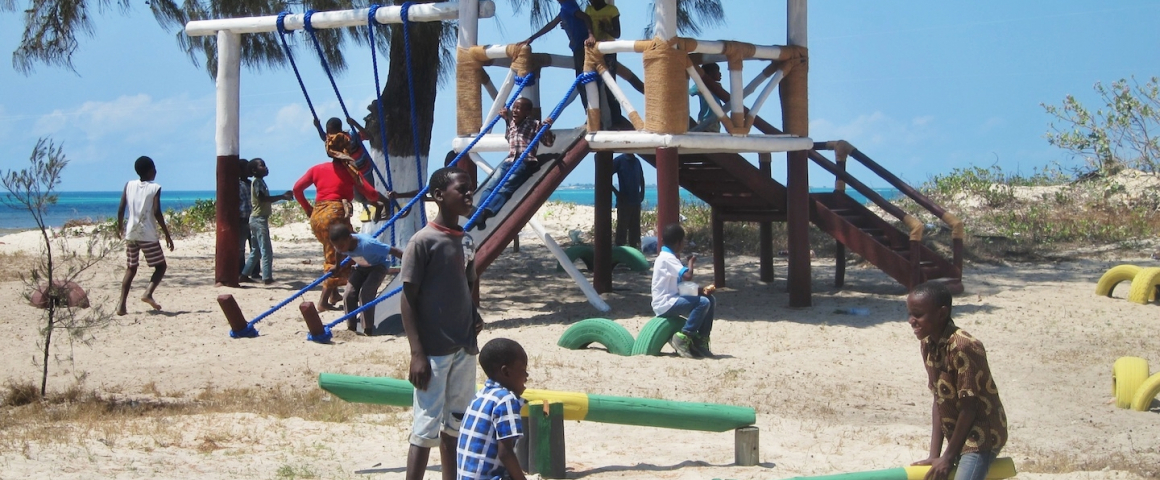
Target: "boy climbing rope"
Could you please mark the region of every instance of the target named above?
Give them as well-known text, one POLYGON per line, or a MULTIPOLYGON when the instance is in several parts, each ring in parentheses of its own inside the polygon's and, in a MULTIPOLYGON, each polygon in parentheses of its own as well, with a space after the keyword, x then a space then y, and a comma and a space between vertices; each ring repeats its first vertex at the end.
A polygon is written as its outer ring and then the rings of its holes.
MULTIPOLYGON (((338 252, 350 258, 354 264, 348 280, 348 285, 343 298, 344 311, 348 314, 376 298, 380 286, 387 274, 391 257, 402 258, 403 252, 397 248, 378 241, 369 235, 361 234, 353 234, 349 225, 340 222, 329 227, 329 238, 338 252)), ((371 306, 360 313, 364 335, 370 335, 374 332, 375 307, 371 306)), ((347 322, 348 330, 357 331, 356 318, 352 317, 347 322)))
POLYGON ((929 281, 915 287, 906 299, 909 326, 921 343, 920 349, 928 376, 928 388, 933 396, 931 412, 932 427, 929 457, 912 465, 931 465, 927 480, 945 480, 953 466, 958 465, 954 480, 983 480, 1007 439, 1007 420, 988 363, 985 350, 981 342, 955 325, 951 317, 952 295, 943 283, 929 281), (942 450, 943 440, 947 440, 946 450, 942 450))
POLYGON ((683 265, 679 258, 685 243, 685 232, 682 226, 674 223, 665 227, 662 234, 662 248, 655 261, 652 282, 652 307, 657 316, 672 318, 687 316, 685 324, 681 330, 673 335, 669 343, 682 358, 710 358, 714 355, 710 350, 710 336, 713 326, 715 299, 712 294, 715 290, 714 286, 710 285, 692 294, 681 294, 679 283, 691 281, 697 256, 691 254, 688 258, 688 266, 683 265))
POLYGON ((429 193, 438 207, 438 213, 427 225, 412 236, 405 249, 400 275, 403 282, 401 304, 402 322, 411 352, 408 379, 414 386, 414 419, 407 462, 406 480, 421 480, 426 469, 431 447, 439 446, 443 480, 454 480, 456 443, 462 420, 475 391, 475 359, 478 353, 477 337, 483 326, 472 299, 477 283, 474 267, 474 251, 469 238, 458 223, 459 216, 467 216, 472 206, 472 184, 467 172, 446 166, 434 172, 429 180, 429 193))
MULTIPOLYGON (((542 125, 551 125, 551 118, 541 122, 531 117, 532 103, 528 98, 519 98, 514 103, 511 110, 504 109, 501 114, 507 123, 505 137, 509 142, 509 155, 495 170, 479 190, 477 197, 482 203, 492 191, 499 187, 494 198, 485 205, 479 206, 485 211, 477 218, 475 226, 486 229, 486 219, 495 216, 516 190, 534 173, 539 170, 540 166, 536 154, 539 146, 530 146, 531 142, 542 125), (528 154, 503 185, 498 184, 518 157, 530 147, 528 154)), ((555 135, 549 129, 541 138, 540 143, 549 147, 554 144, 555 135)))

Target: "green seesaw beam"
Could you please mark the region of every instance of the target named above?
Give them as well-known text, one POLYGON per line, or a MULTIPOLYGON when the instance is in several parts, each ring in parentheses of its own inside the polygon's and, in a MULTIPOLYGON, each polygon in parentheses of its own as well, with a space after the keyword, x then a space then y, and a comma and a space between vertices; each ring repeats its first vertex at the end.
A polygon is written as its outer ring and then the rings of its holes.
MULTIPOLYGON (((785 480, 924 480, 926 474, 929 470, 930 466, 907 466, 903 467, 881 470, 817 476, 797 477, 785 480)), ((986 480, 998 480, 1014 477, 1017 473, 1012 458, 1003 457, 995 460, 990 467, 986 476, 986 480)), ((953 468, 947 478, 954 479, 953 468)))
MULTIPOLYGON (((564 403, 564 419, 628 425, 717 432, 732 430, 754 424, 756 420, 755 410, 751 408, 717 404, 685 402, 599 395, 576 392, 567 392, 527 389, 522 398, 531 401, 539 400, 564 403)), ((320 373, 319 378, 319 387, 348 402, 403 406, 411 406, 413 402, 413 387, 408 381, 386 377, 366 377, 325 373, 320 373)))

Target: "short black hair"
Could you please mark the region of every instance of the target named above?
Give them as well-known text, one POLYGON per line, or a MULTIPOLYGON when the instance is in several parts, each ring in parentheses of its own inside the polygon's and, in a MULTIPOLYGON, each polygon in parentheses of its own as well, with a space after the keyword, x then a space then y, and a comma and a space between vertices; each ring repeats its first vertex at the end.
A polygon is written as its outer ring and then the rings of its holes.
POLYGON ((252 174, 258 162, 260 162, 264 165, 265 163, 263 159, 259 157, 249 160, 248 169, 247 171, 252 174))
POLYGON ((529 108, 534 108, 534 105, 530 99, 526 97, 517 97, 513 102, 513 108, 516 103, 522 102, 526 102, 529 108))
POLYGON ((342 131, 343 127, 342 124, 342 120, 336 117, 332 117, 327 120, 326 127, 327 131, 342 131))
POLYGON ((674 223, 666 226, 662 232, 662 245, 669 247, 673 247, 680 244, 685 238, 685 231, 679 223, 674 223))
POLYGON ((917 298, 921 297, 929 299, 933 301, 935 307, 941 307, 945 306, 949 310, 952 306, 952 295, 950 291, 944 283, 937 281, 927 281, 915 287, 909 294, 917 298))
POLYGON ((704 63, 701 67, 704 72, 709 73, 720 73, 720 66, 716 63, 704 63))
POLYGON ((352 235, 351 227, 345 223, 339 222, 331 225, 328 229, 329 240, 332 242, 346 238, 352 235))
POLYGON ((444 191, 451 183, 452 177, 460 174, 467 175, 467 172, 454 167, 445 167, 439 169, 432 173, 429 182, 429 186, 430 190, 437 190, 444 191))
POLYGON ((146 156, 140 156, 135 162, 134 167, 135 171, 139 176, 143 176, 147 173, 155 170, 155 166, 154 162, 150 157, 146 156))
POLYGON ((239 170, 242 177, 246 177, 250 176, 250 161, 246 159, 239 159, 238 162, 239 166, 239 170))
POLYGON ((455 150, 449 150, 445 157, 444 166, 450 166, 454 161, 458 154, 455 150))
POLYGON ((520 344, 513 340, 505 338, 496 338, 489 341, 480 349, 479 356, 479 364, 487 376, 494 379, 497 375, 501 367, 513 364, 516 361, 521 358, 526 358, 526 353, 520 344))

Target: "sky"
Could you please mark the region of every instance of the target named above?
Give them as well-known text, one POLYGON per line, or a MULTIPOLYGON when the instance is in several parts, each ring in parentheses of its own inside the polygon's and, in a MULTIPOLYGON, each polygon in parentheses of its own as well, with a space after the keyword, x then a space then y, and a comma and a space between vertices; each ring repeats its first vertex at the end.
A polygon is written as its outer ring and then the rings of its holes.
MULTIPOLYGON (((816 141, 845 139, 914 186, 956 168, 998 165, 1008 172, 1030 173, 1045 166, 1078 167, 1084 162, 1044 140, 1051 120, 1040 104, 1059 104, 1070 93, 1094 109, 1099 102, 1092 85, 1133 76, 1142 81, 1160 74, 1160 30, 1153 25, 1160 16, 1160 1, 949 2, 829 0, 809 2, 810 94, 810 136, 816 141)), ((41 65, 29 76, 0 65, 0 170, 25 168, 36 139, 47 136, 63 147, 69 161, 61 191, 113 191, 134 177, 132 161, 145 154, 158 161, 158 181, 168 190, 212 190, 214 186, 215 83, 177 47, 177 31, 164 31, 141 2, 135 1, 126 14, 114 8, 96 15, 94 36, 82 39, 74 58, 75 71, 41 65)), ((259 71, 243 70, 241 82, 241 157, 267 159, 272 190, 290 187, 303 170, 325 159, 307 108, 290 68, 259 71)), ((736 40, 775 45, 786 43, 784 0, 723 0, 727 26, 706 29, 695 38, 736 40)), ((353 45, 346 51, 351 67, 337 80, 352 116, 361 118, 375 93, 369 50, 353 45)), ((515 13, 507 0, 497 0, 497 17, 480 21, 479 43, 494 44, 522 41, 532 30, 526 11, 515 13)), ((316 59, 303 49, 295 52, 306 85, 323 118, 342 114, 316 59)), ((450 147, 455 128, 453 84, 448 80, 439 92, 432 146, 433 167, 450 147)), ((650 14, 649 1, 620 0, 624 39, 640 37, 650 14)), ((9 52, 19 46, 23 16, 18 12, 0 12, 0 49, 9 52)), ((545 112, 558 101, 571 80, 571 70, 545 73, 541 95, 545 112)), ((533 44, 537 52, 567 53, 566 37, 559 28, 533 44)), ((565 183, 592 183, 591 155, 565 183)), ((759 114, 780 127, 780 110, 775 95, 759 114)), ((577 102, 556 123, 564 127, 584 122, 577 102)), ((833 185, 833 177, 819 168, 811 168, 810 185, 833 185)), ((643 77, 639 55, 621 54, 619 61, 643 77)), ((784 154, 774 154, 773 176, 785 181, 784 154)), ((852 167, 852 172, 876 188, 887 183, 852 167)), ((765 63, 745 62, 746 81, 756 75, 765 63)), ((641 95, 630 92, 632 104, 643 110, 641 95)), ((499 82, 505 72, 493 67, 489 72, 499 82)), ((646 181, 655 182, 655 172, 646 167, 646 181)))

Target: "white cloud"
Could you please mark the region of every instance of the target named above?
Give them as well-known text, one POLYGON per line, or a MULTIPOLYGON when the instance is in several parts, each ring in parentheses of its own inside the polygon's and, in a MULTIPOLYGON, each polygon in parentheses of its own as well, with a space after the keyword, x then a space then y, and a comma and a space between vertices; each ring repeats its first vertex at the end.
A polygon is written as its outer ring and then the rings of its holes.
POLYGON ((898 145, 915 145, 933 136, 937 125, 936 117, 928 115, 918 116, 906 121, 893 118, 879 111, 867 115, 863 114, 845 124, 836 124, 826 119, 816 119, 810 122, 810 136, 817 140, 846 140, 861 147, 887 144, 898 145))
POLYGON ((309 112, 302 104, 296 103, 292 103, 281 108, 274 114, 272 122, 263 131, 268 134, 278 134, 290 132, 299 133, 307 133, 313 130, 312 119, 309 112))
POLYGON ((78 133, 89 141, 99 141, 109 138, 115 138, 128 143, 136 143, 172 135, 180 130, 179 125, 203 117, 214 117, 214 99, 212 95, 192 100, 186 94, 157 100, 146 94, 124 95, 112 101, 87 101, 72 109, 58 109, 37 119, 32 130, 38 135, 69 134, 78 133))

